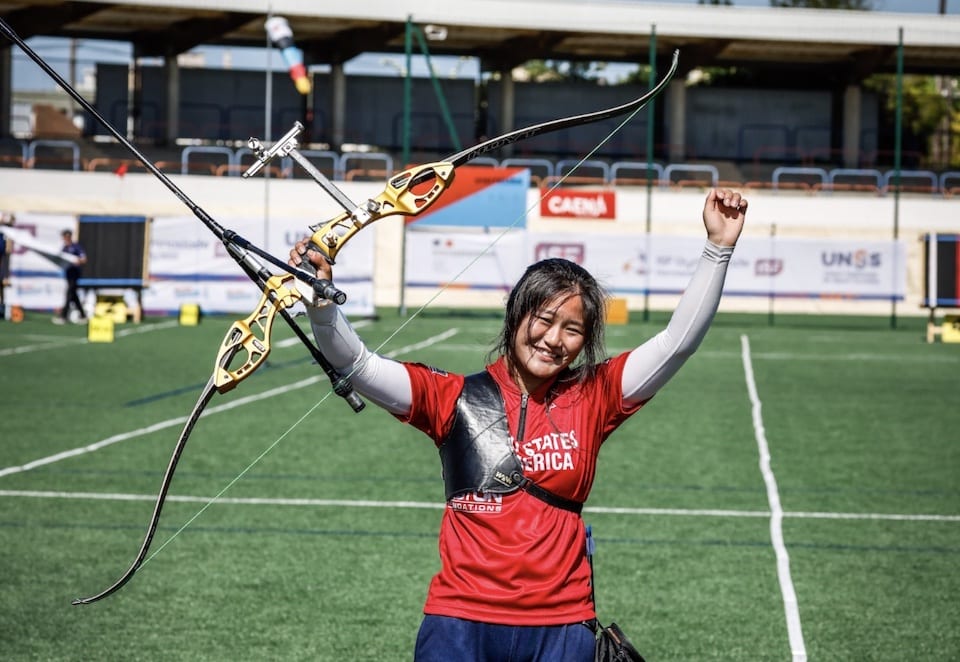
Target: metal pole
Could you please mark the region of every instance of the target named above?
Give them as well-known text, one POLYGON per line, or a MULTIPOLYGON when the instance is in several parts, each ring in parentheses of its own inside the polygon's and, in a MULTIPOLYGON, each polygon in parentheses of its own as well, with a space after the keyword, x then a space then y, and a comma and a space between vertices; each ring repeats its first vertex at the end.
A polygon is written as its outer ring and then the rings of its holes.
MULTIPOLYGON (((272 140, 272 103, 273 87, 272 56, 273 48, 269 33, 265 31, 266 39, 265 47, 267 52, 265 91, 265 115, 264 140, 268 145, 272 140)), ((272 248, 268 245, 270 208, 269 201, 270 168, 264 168, 264 201, 263 244, 268 250, 272 248)), ((267 21, 272 17, 272 4, 268 6, 267 21)))
MULTIPOLYGON (((408 15, 405 32, 405 58, 406 68, 403 91, 402 152, 402 159, 403 169, 409 166, 411 149, 410 140, 411 109, 412 99, 412 35, 413 27, 412 16, 408 15)), ((406 228, 406 221, 402 217, 401 242, 399 296, 399 315, 406 316, 405 292, 406 228)))
MULTIPOLYGON (((896 101, 895 124, 894 173, 893 181, 894 187, 893 249, 894 261, 893 268, 894 290, 896 286, 896 275, 898 265, 896 259, 896 245, 899 235, 899 214, 901 174, 902 142, 903 85, 903 30, 901 26, 898 31, 898 43, 896 61, 896 101)), ((896 301, 896 292, 891 293, 891 315, 890 322, 891 328, 896 328, 897 324, 896 301)))
MULTIPOLYGON (((768 284, 769 289, 768 296, 768 326, 773 326, 775 319, 775 295, 774 290, 775 286, 774 279, 775 272, 771 264, 769 270, 770 274, 768 284)), ((772 223, 770 227, 770 255, 776 261, 776 224, 772 223)))
POLYGON ((402 139, 402 167, 406 169, 409 165, 411 148, 410 139, 412 88, 411 68, 412 56, 412 33, 413 29, 412 16, 408 16, 405 31, 404 45, 405 53, 405 64, 406 68, 403 89, 402 139))
POLYGON ((445 96, 433 68, 427 43, 422 30, 417 26, 413 25, 412 29, 425 59, 430 77, 441 113, 441 115, 446 125, 454 150, 458 152, 462 150, 462 146, 457 131, 454 121, 447 104, 445 96))
MULTIPOLYGON (((652 184, 654 149, 655 100, 651 100, 647 110, 646 150, 647 155, 646 186, 646 232, 645 251, 646 285, 644 289, 644 298, 643 321, 649 321, 650 315, 649 305, 652 263, 651 256, 652 202, 653 188, 652 184)), ((649 49, 650 70, 648 84, 648 89, 652 90, 656 83, 656 25, 651 23, 651 35, 649 49)))

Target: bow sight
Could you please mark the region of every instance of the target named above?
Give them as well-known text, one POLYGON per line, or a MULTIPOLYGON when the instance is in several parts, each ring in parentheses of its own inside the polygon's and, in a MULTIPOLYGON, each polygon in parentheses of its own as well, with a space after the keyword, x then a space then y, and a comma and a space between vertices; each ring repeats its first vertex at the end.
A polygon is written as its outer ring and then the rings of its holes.
POLYGON ((392 215, 414 216, 426 210, 453 181, 455 164, 448 162, 438 162, 417 166, 392 176, 381 194, 358 205, 354 203, 304 156, 299 151, 297 138, 304 128, 300 122, 295 122, 294 127, 269 149, 265 149, 259 139, 251 138, 247 144, 257 157, 257 161, 243 173, 242 177, 250 177, 258 172, 273 159, 279 156, 288 156, 294 159, 315 181, 326 192, 342 207, 343 212, 326 223, 309 226, 312 233, 310 247, 322 254, 333 265, 337 254, 353 235, 374 221, 392 215))

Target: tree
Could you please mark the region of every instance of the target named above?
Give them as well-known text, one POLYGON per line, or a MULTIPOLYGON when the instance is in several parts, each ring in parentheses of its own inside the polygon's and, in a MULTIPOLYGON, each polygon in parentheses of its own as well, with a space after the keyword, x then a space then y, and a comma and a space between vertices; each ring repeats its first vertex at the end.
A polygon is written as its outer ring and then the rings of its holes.
POLYGON ((770 0, 771 7, 794 7, 824 9, 870 10, 873 9, 873 0, 770 0))
MULTIPOLYGON (((960 121, 960 105, 952 92, 958 88, 958 78, 939 79, 930 76, 906 75, 903 77, 902 100, 903 133, 905 145, 913 145, 926 156, 927 165, 934 168, 947 167, 956 167, 960 159, 960 147, 953 138, 956 134, 954 128, 960 121)), ((864 80, 864 88, 877 92, 885 100, 886 122, 891 125, 896 111, 896 76, 889 74, 876 74, 864 80)))
POLYGON ((596 80, 601 77, 606 66, 605 62, 591 62, 577 61, 573 62, 553 60, 530 60, 521 67, 522 73, 519 77, 538 82, 573 80, 596 80))

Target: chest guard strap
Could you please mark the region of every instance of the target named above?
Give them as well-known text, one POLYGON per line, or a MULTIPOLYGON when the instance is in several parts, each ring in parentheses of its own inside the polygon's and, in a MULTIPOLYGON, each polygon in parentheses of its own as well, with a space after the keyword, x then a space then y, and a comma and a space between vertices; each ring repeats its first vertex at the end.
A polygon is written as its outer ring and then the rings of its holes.
POLYGON ((465 376, 464 386, 457 401, 454 423, 439 449, 443 471, 446 500, 471 492, 506 494, 522 489, 550 505, 579 514, 583 504, 562 497, 540 487, 523 475, 522 465, 511 447, 503 398, 494 380, 486 371, 465 376))

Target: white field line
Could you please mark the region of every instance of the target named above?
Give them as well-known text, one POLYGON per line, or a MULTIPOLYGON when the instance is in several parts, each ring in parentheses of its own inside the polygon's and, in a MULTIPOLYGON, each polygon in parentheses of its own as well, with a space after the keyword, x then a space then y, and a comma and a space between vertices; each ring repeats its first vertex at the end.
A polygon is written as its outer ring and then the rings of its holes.
MULTIPOLYGON (((13 466, 0 469, 0 477, 7 475, 26 471, 62 460, 96 451, 119 442, 125 441, 171 427, 184 425, 189 416, 183 416, 163 421, 127 432, 118 434, 85 446, 68 450, 18 466, 13 466)), ((230 410, 248 404, 286 393, 315 384, 322 379, 319 375, 284 386, 272 389, 205 409, 199 418, 230 410)))
MULTIPOLYGON (((299 346, 301 342, 298 336, 293 336, 276 342, 272 343, 272 348, 285 348, 293 346, 299 346)), ((372 321, 363 319, 365 320, 359 320, 350 323, 355 330, 369 325, 372 321)))
MULTIPOLYGON (((60 349, 64 347, 88 343, 87 338, 61 337, 48 336, 49 341, 28 345, 7 348, 0 350, 0 357, 9 356, 47 350, 60 349)), ((178 320, 147 325, 130 327, 115 332, 114 338, 122 338, 132 335, 150 332, 174 327, 178 325, 178 320)))
MULTIPOLYGON (((164 421, 106 438, 85 446, 75 448, 29 462, 23 465, 0 468, 0 477, 22 472, 70 458, 97 451, 105 447, 171 427, 183 425, 187 421, 188 415, 164 421)), ((277 396, 315 384, 324 378, 320 376, 315 376, 297 382, 227 402, 223 404, 205 409, 200 418, 204 417, 277 396)), ((388 356, 394 356, 439 342, 456 334, 458 330, 454 328, 415 344, 392 351, 388 356)))
MULTIPOLYGON (((220 497, 217 501, 222 504, 309 507, 420 509, 443 509, 446 504, 441 502, 395 501, 266 497, 220 497)), ((728 518, 770 518, 770 513, 765 511, 706 509, 639 508, 619 507, 585 506, 584 512, 596 514, 610 514, 644 516, 682 516, 728 518)), ((156 495, 150 494, 80 492, 22 490, 0 490, 0 497, 83 500, 126 501, 134 502, 141 501, 152 502, 156 500, 156 495)), ((960 515, 861 513, 784 512, 782 517, 790 519, 821 519, 960 522, 960 515)), ((211 496, 169 495, 167 501, 183 503, 206 503, 211 500, 211 496)))
POLYGON ((384 354, 384 356, 391 358, 413 351, 427 347, 436 343, 441 342, 457 334, 459 330, 456 328, 451 328, 444 332, 420 342, 402 347, 384 354))
POLYGON ((752 417, 760 458, 760 467, 767 490, 768 502, 770 509, 770 531, 777 564, 777 571, 785 612, 789 643, 793 662, 806 662, 807 658, 801 624, 798 603, 791 575, 789 556, 784 542, 782 528, 783 513, 775 477, 771 467, 771 457, 765 433, 761 411, 762 407, 755 383, 750 353, 749 339, 745 335, 741 337, 742 359, 748 391, 752 405, 752 417))
POLYGON ((87 338, 79 338, 65 337, 30 344, 0 349, 0 357, 10 356, 54 349, 60 349, 69 346, 82 344, 86 344, 87 338))

